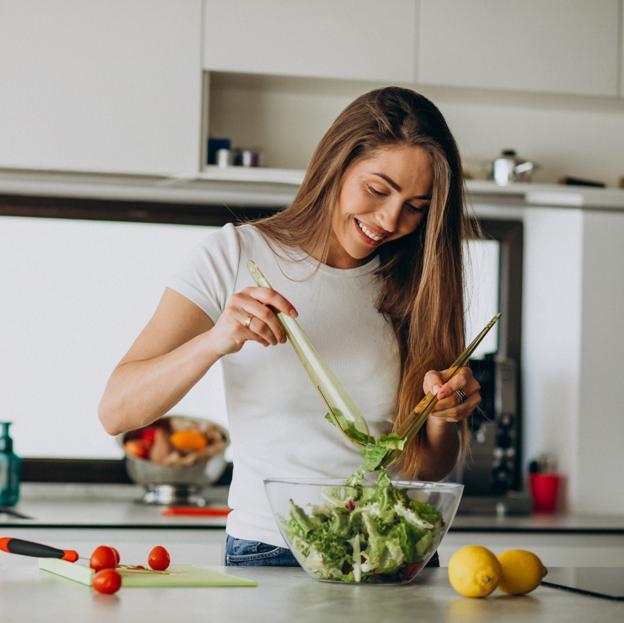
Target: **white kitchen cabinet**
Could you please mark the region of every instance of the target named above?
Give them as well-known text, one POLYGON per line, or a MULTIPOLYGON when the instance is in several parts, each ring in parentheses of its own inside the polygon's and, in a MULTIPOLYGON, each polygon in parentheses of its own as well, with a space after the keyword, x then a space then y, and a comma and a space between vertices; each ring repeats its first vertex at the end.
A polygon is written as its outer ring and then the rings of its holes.
POLYGON ((421 0, 418 37, 418 81, 422 83, 468 87, 605 96, 618 95, 620 0, 506 0, 421 0))
POLYGON ((0 167, 165 174, 195 172, 199 168, 201 101, 201 0, 55 0, 0 0, 0 167))
POLYGON ((390 6, 374 0, 269 0, 238 0, 232 3, 221 0, 207 0, 205 14, 204 68, 208 70, 302 76, 391 81, 413 81, 415 70, 416 18, 417 0, 393 0, 390 6))

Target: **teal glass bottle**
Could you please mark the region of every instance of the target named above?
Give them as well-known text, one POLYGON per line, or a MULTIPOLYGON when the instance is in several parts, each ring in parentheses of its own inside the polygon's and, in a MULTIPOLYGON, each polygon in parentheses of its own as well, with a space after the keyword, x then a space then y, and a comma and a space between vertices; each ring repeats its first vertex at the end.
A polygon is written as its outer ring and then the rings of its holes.
POLYGON ((6 507, 15 505, 19 498, 21 459, 13 452, 13 441, 10 436, 9 430, 10 422, 0 422, 0 506, 6 507))

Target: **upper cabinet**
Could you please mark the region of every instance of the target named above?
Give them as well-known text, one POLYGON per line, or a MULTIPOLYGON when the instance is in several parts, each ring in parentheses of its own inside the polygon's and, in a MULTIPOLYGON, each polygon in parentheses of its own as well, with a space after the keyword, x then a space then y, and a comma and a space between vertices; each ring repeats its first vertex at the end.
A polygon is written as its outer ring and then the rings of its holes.
POLYGON ((618 96, 620 0, 498 0, 421 0, 418 38, 418 82, 423 83, 478 88, 509 89, 553 93, 608 96, 618 96))
POLYGON ((412 82, 415 77, 417 5, 416 0, 393 0, 389 3, 382 3, 377 0, 241 0, 232 3, 221 0, 206 0, 205 23, 204 66, 206 70, 384 81, 399 81, 412 82))
POLYGON ((0 0, 0 167, 43 168, 162 174, 198 171, 201 133, 201 50, 202 0, 55 0, 28 0, 12 1, 0 0))

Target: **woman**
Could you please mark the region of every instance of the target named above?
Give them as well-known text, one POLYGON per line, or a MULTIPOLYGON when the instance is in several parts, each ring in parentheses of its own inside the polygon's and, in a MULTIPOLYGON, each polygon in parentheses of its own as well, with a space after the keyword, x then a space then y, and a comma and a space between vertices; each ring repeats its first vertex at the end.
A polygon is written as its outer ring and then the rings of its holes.
POLYGON ((346 477, 362 463, 357 447, 345 440, 323 418, 324 406, 289 345, 275 311, 300 317, 302 327, 364 413, 373 434, 387 433, 403 421, 426 392, 438 394, 438 406, 413 444, 403 452, 398 470, 402 477, 438 480, 449 474, 467 441, 466 418, 480 402, 479 385, 466 367, 445 385, 440 373, 464 348, 462 242, 470 226, 463 213, 461 165, 457 147, 439 110, 423 96, 406 89, 391 87, 370 92, 356 99, 338 117, 318 145, 293 204, 284 211, 254 224, 228 225, 208 236, 172 279, 150 321, 113 372, 100 405, 99 414, 107 433, 116 434, 149 424, 170 410, 218 359, 222 361, 234 465, 227 524, 226 565, 297 565, 276 527, 261 482, 269 476, 346 477), (245 267, 250 257, 259 265, 274 289, 256 288, 245 267))

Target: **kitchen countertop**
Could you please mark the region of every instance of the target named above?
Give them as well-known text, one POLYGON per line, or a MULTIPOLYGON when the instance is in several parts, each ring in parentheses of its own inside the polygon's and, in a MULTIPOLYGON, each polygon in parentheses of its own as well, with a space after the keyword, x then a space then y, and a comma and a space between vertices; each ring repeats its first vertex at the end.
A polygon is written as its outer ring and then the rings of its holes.
MULTIPOLYGON (((223 529, 225 525, 225 516, 212 517, 162 516, 160 506, 146 505, 138 502, 144 491, 142 487, 131 485, 71 485, 46 483, 48 484, 23 484, 19 504, 13 509, 33 519, 21 519, 0 513, 0 526, 49 528, 74 527, 97 528, 165 528, 223 529)), ((204 490, 203 495, 209 507, 225 507, 227 502, 228 487, 212 487, 204 490)))
MULTIPOLYGON (((60 197, 103 198, 132 201, 153 201, 191 203, 266 206, 285 206, 291 202, 304 176, 304 170, 233 167, 227 168, 209 167, 203 172, 167 176, 133 175, 62 171, 7 169, 0 169, 0 194, 60 197)), ((467 180, 466 187, 471 201, 493 200, 502 205, 510 204, 532 206, 556 206, 568 208, 620 210, 624 209, 624 193, 622 189, 535 183, 516 183, 499 187, 491 180, 467 180)))
MULTIPOLYGON (((103 528, 224 529, 225 517, 164 516, 160 514, 161 507, 144 505, 135 502, 142 496, 142 488, 130 485, 79 485, 37 484, 26 483, 22 487, 21 500, 15 509, 33 519, 21 519, 0 513, 0 526, 39 528, 103 528)), ((624 516, 614 515, 582 515, 566 514, 518 516, 466 515, 456 515, 450 532, 519 532, 616 534, 624 536, 624 516)), ((227 503, 228 487, 212 487, 203 491, 209 506, 222 507, 227 503)))
MULTIPOLYGON (((111 596, 97 594, 89 588, 38 570, 36 561, 25 557, 0 557, 0 599, 3 623, 67 620, 98 622, 174 621, 182 618, 189 621, 201 620, 273 622, 297 622, 339 621, 343 623, 370 621, 443 621, 450 623, 520 622, 525 623, 558 621, 604 623, 624 620, 624 603, 587 596, 542 586, 529 595, 513 597, 497 593, 486 599, 469 599, 458 596, 448 584, 446 569, 425 569, 409 586, 359 586, 324 583, 312 580, 300 569, 272 567, 217 568, 222 571, 257 581, 257 587, 231 588, 126 588, 111 596)), ((184 560, 189 563, 201 564, 201 560, 184 560)))

